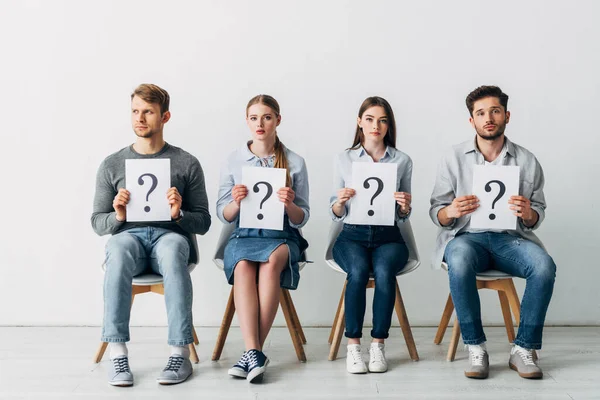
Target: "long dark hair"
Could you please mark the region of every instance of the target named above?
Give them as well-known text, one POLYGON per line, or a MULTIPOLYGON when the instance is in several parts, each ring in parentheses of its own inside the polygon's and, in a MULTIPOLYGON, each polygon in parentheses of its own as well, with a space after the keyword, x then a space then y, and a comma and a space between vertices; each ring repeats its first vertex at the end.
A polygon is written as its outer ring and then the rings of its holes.
MULTIPOLYGON (((388 119, 388 128, 386 136, 384 138, 384 145, 391 147, 396 148, 396 125, 393 111, 389 103, 383 97, 373 96, 364 100, 359 110, 358 117, 362 119, 364 112, 368 109, 375 106, 379 106, 384 109, 388 119)), ((357 124, 355 136, 351 149, 355 149, 364 143, 364 134, 360 126, 357 124)))

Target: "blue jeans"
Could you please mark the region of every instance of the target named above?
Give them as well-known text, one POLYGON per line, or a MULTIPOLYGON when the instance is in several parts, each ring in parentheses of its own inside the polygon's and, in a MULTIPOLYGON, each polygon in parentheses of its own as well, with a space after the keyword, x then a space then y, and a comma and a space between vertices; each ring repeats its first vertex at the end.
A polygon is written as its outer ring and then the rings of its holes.
POLYGON ((541 349, 543 327, 548 306, 552 295, 556 272, 556 266, 553 260, 544 249, 533 242, 505 233, 482 232, 484 233, 465 233, 455 237, 446 247, 444 258, 448 266, 450 290, 461 328, 464 344, 481 344, 486 340, 481 321, 480 301, 476 284, 476 273, 491 269, 495 269, 511 275, 526 279, 526 288, 521 303, 521 309, 518 333, 514 343, 528 349, 541 349))
POLYGON ((163 228, 149 227, 138 227, 112 235, 106 246, 106 252, 104 288, 104 320, 101 340, 105 342, 126 342, 130 340, 129 330, 130 312, 132 297, 132 278, 140 274, 153 273, 162 275, 164 280, 164 292, 168 321, 168 345, 183 346, 193 342, 192 327, 192 303, 193 289, 188 267, 190 248, 188 240, 182 235, 163 228))
POLYGON ((345 315, 346 329, 345 336, 349 338, 361 338, 366 306, 366 287, 371 274, 375 281, 375 290, 373 304, 373 328, 370 335, 374 338, 381 339, 388 339, 396 293, 396 275, 405 265, 408 259, 408 250, 400 233, 396 226, 378 226, 345 224, 333 248, 333 258, 347 274, 347 279, 345 297, 345 315))

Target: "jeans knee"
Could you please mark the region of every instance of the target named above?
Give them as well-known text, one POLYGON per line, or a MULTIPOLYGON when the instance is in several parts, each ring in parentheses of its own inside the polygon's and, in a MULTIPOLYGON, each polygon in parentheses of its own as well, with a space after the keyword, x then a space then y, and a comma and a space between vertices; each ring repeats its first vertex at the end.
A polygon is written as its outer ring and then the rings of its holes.
POLYGON ((556 266, 552 258, 548 254, 532 269, 531 278, 536 280, 537 282, 548 285, 553 285, 555 280, 556 272, 556 266))
POLYGON ((107 273, 115 273, 121 276, 121 272, 126 269, 132 269, 135 265, 136 260, 140 257, 139 250, 140 245, 138 241, 133 235, 124 232, 117 235, 112 236, 108 241, 105 248, 106 252, 106 256, 105 265, 107 273))
POLYGON ((396 277, 395 273, 390 272, 386 271, 387 272, 375 272, 374 277, 376 287, 380 289, 380 290, 384 288, 391 288, 395 286, 396 278, 396 277))
POLYGON ((364 269, 355 269, 347 272, 347 286, 367 287, 366 286, 370 277, 368 270, 364 269))
POLYGON ((160 264, 161 263, 167 268, 183 264, 187 265, 190 252, 190 247, 186 238, 180 234, 174 233, 170 233, 160 237, 160 245, 155 252, 160 264))

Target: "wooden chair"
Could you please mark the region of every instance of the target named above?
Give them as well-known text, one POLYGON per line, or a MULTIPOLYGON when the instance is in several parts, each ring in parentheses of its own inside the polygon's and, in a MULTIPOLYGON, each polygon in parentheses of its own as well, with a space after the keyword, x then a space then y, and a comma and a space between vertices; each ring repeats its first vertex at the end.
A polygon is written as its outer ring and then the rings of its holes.
MULTIPOLYGON (((333 323, 329 338, 330 350, 328 359, 331 361, 336 360, 345 326, 345 308, 344 299, 347 281, 345 282, 342 291, 333 323)), ((410 356, 413 361, 418 361, 419 357, 414 340, 397 280, 396 282, 396 290, 395 309, 408 350, 410 356)), ((398 272, 397 276, 403 275, 413 271, 418 268, 420 264, 420 259, 409 219, 399 223, 398 227, 407 246, 409 251, 409 257, 407 262, 403 269, 398 272)), ((338 272, 345 274, 342 268, 334 261, 332 251, 334 245, 337 238, 343 227, 343 222, 333 222, 330 229, 329 239, 325 257, 326 263, 333 269, 338 272)), ((367 284, 367 288, 375 288, 375 282, 372 276, 367 284)))
MULTIPOLYGON (((143 274, 133 278, 132 287, 132 295, 131 308, 132 306, 136 295, 149 292, 152 292, 164 295, 163 276, 156 274, 143 274)), ((198 338, 194 328, 192 325, 192 331, 194 342, 188 345, 190 350, 190 360, 198 364, 199 360, 196 350, 195 345, 199 344, 198 338)), ((101 343, 94 357, 94 362, 99 363, 102 359, 108 344, 107 342, 101 342, 101 343)), ((196 264, 188 264, 188 271, 191 273, 196 266, 196 264)), ((103 263, 102 267, 104 270, 105 266, 103 263)))
MULTIPOLYGON (((300 362, 306 362, 306 357, 303 346, 307 342, 301 325, 290 293, 288 289, 281 288, 280 299, 280 303, 293 344, 297 357, 300 362)), ((212 361, 219 360, 228 334, 235 311, 234 294, 234 290, 232 285, 230 292, 221 326, 218 335, 212 357, 212 361)), ((224 251, 230 237, 235 228, 235 224, 228 224, 223 226, 218 242, 216 251, 213 260, 216 266, 222 270, 224 267, 224 251)), ((307 262, 299 262, 300 271, 307 262)))
MULTIPOLYGON (((520 320, 520 302, 513 281, 513 276, 497 270, 488 270, 477 274, 477 289, 488 289, 497 290, 509 342, 514 342, 515 334, 511 312, 511 308, 515 317, 517 326, 520 320)), ((451 295, 449 294, 434 341, 435 344, 440 344, 443 339, 446 330, 454 310, 454 306, 451 295)), ((447 361, 453 361, 455 358, 457 347, 460 337, 460 326, 457 316, 454 321, 453 329, 447 356, 447 361)), ((447 271, 447 264, 442 262, 442 267, 447 271)))

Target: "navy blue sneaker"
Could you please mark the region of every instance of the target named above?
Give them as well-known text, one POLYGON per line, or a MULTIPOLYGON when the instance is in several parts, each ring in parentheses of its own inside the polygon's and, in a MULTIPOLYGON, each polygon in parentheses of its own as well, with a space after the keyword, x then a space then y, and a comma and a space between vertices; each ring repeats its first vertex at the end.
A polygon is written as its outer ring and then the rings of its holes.
POLYGON ((266 370, 269 360, 264 353, 258 350, 257 349, 247 350, 246 355, 247 365, 248 374, 246 378, 250 383, 253 383, 261 381, 266 370))
POLYGON ((246 378, 248 374, 247 352, 244 352, 242 356, 238 362, 231 368, 227 371, 230 376, 241 378, 246 378))

